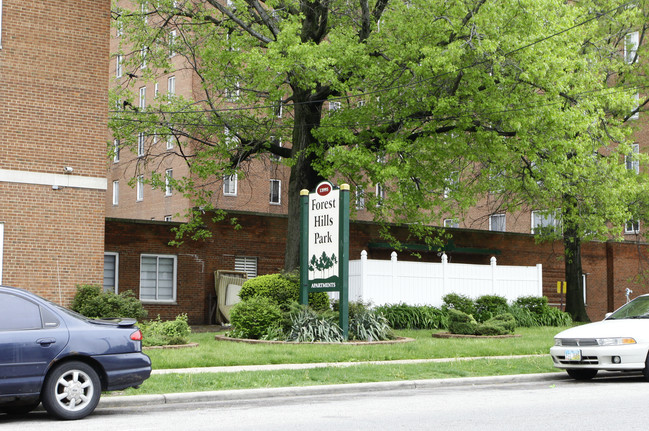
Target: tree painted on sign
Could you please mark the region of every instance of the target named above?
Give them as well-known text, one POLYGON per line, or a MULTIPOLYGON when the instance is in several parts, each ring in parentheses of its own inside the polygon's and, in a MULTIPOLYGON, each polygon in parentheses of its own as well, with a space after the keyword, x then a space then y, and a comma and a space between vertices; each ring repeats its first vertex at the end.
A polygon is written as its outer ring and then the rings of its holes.
POLYGON ((335 252, 330 257, 323 251, 320 257, 318 259, 315 254, 311 257, 309 265, 309 270, 313 272, 315 277, 315 272, 316 270, 320 272, 320 278, 325 278, 325 271, 334 267, 338 262, 335 252))

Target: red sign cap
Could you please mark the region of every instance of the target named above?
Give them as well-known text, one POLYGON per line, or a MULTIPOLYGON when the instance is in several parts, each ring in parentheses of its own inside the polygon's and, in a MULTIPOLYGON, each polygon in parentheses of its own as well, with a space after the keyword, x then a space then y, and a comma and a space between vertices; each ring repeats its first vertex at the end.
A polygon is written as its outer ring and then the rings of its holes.
POLYGON ((332 188, 331 184, 327 183, 322 183, 317 186, 316 193, 321 196, 325 196, 327 195, 331 192, 332 188))

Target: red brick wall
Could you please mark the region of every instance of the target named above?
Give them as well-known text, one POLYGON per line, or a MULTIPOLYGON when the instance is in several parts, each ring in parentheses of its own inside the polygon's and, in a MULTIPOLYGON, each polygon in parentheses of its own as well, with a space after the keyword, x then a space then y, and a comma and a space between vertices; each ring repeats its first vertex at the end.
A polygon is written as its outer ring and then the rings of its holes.
POLYGON ((67 305, 79 283, 102 283, 103 267, 105 189, 100 188, 84 188, 68 187, 53 189, 52 184, 36 184, 32 177, 23 185, 16 180, 25 178, 24 172, 62 175, 65 166, 73 167, 72 176, 106 178, 106 145, 108 73, 107 67, 109 40, 110 0, 58 0, 54 2, 31 0, 3 0, 2 47, 0 51, 0 169, 16 174, 0 184, 0 223, 4 223, 3 283, 25 288, 67 305))
MULTIPOLYGON (((234 230, 228 221, 211 226, 214 237, 202 242, 187 242, 177 249, 166 244, 173 237, 168 223, 108 219, 106 223, 106 251, 120 252, 120 290, 130 289, 139 295, 139 254, 144 253, 174 254, 178 256, 179 283, 177 305, 146 305, 152 318, 159 314, 164 319, 172 319, 180 313, 187 313, 191 324, 206 323, 208 319, 208 297, 214 294, 214 271, 219 270, 234 270, 234 256, 257 256, 259 274, 275 273, 282 268, 287 224, 286 217, 237 213, 233 214, 241 225, 242 230, 234 230)), ((587 277, 587 310, 591 319, 599 319, 625 302, 624 289, 629 286, 634 292, 634 296, 649 291, 630 281, 646 267, 647 261, 641 254, 649 254, 647 246, 630 243, 590 243, 584 245, 582 261, 587 277)), ((560 243, 538 243, 529 235, 481 231, 453 231, 454 247, 498 250, 497 259, 499 265, 543 265, 543 288, 551 303, 560 304, 562 300, 556 292, 556 282, 564 279, 563 250, 560 243)), ((350 225, 350 259, 358 259, 362 250, 367 250, 370 258, 389 258, 391 249, 372 247, 368 245, 384 242, 380 237, 378 227, 370 223, 358 222, 350 225)), ((489 264, 490 254, 460 253, 451 251, 447 252, 452 262, 489 264)), ((423 261, 440 261, 437 252, 422 253, 423 261)), ((407 232, 396 230, 396 235, 406 243, 413 243, 407 236, 407 232)), ((401 261, 418 259, 405 251, 398 254, 401 261)))

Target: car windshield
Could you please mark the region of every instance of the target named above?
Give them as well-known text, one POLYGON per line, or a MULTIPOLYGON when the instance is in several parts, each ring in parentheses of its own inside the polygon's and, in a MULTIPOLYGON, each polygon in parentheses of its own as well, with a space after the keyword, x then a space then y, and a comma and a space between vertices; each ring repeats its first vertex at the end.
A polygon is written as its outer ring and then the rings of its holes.
POLYGON ((642 296, 636 298, 632 301, 626 304, 620 308, 608 317, 607 320, 618 319, 649 318, 649 296, 642 296))

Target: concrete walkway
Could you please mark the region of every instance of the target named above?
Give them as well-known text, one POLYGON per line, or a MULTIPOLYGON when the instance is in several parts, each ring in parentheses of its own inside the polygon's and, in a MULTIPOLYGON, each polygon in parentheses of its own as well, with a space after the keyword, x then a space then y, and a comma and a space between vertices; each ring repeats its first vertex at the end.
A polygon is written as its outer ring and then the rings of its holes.
MULTIPOLYGON (((229 390, 215 391, 127 396, 105 396, 101 398, 98 408, 112 408, 190 403, 227 402, 281 397, 363 393, 379 391, 398 390, 413 390, 420 389, 499 384, 536 383, 547 384, 569 378, 565 373, 543 373, 537 374, 436 379, 381 382, 311 386, 270 388, 229 390)), ((330 367, 346 367, 365 364, 401 364, 464 361, 483 359, 509 359, 513 358, 547 356, 545 355, 525 355, 521 356, 510 356, 458 358, 357 362, 334 363, 288 364, 216 367, 184 369, 154 370, 153 375, 176 373, 212 373, 298 369, 308 369, 330 367)))

